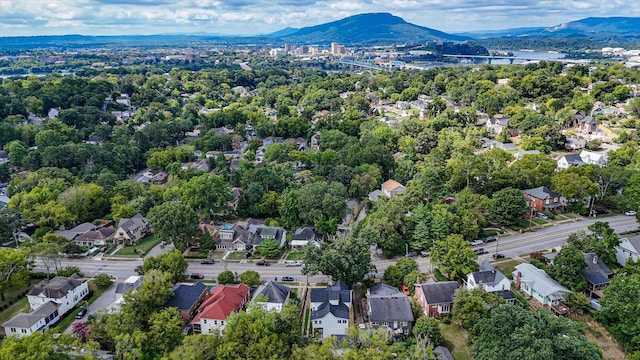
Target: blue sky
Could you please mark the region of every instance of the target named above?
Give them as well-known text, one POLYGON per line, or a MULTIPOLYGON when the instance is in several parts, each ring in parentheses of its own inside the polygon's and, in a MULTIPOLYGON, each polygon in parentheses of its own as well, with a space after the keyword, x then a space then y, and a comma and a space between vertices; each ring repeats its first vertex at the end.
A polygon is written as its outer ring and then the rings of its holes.
POLYGON ((339 0, 101 0, 0 0, 0 36, 16 36, 74 34, 97 35, 187 33, 258 34, 276 31, 288 26, 303 27, 340 19, 351 15, 369 12, 389 12, 410 22, 448 32, 455 32, 537 26, 550 26, 590 16, 640 16, 640 1, 630 0, 593 0, 589 1, 563 0, 339 0))

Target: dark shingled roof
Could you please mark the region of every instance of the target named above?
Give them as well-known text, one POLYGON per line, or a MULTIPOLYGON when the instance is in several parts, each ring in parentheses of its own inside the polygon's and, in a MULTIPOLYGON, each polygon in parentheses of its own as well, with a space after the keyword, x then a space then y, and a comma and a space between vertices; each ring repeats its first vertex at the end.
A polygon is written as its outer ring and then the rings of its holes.
POLYGON ((317 236, 314 230, 314 228, 310 227, 305 227, 303 228, 298 228, 292 236, 291 240, 305 240, 309 241, 316 240, 317 236))
POLYGON ((489 286, 493 286, 497 284, 501 281, 506 278, 504 274, 497 270, 492 270, 488 271, 483 271, 471 272, 471 276, 475 281, 476 284, 485 284, 489 286))
POLYGON ((583 271, 582 273, 586 280, 591 283, 595 285, 600 285, 609 283, 609 279, 601 274, 597 272, 595 272, 583 271))
POLYGON ((613 273, 603 261, 594 253, 584 253, 584 258, 587 265, 586 272, 596 272, 607 278, 613 274, 613 273))
POLYGON ((266 296, 268 303, 279 303, 284 304, 288 298, 290 293, 290 288, 274 281, 270 281, 260 286, 256 291, 252 300, 256 299, 261 295, 266 296))
POLYGON ((515 299, 515 295, 509 290, 502 290, 500 291, 494 292, 492 293, 496 295, 499 297, 503 298, 505 300, 515 299))
POLYGON ((437 346, 434 350, 434 352, 438 357, 439 360, 454 360, 454 358, 448 349, 448 348, 441 346, 437 346))
POLYGON ((369 319, 373 322, 398 321, 414 321, 413 313, 411 307, 409 297, 401 294, 403 296, 377 297, 372 297, 368 298, 370 310, 369 319))
POLYGON ((349 319, 349 309, 343 302, 338 305, 332 305, 328 302, 324 302, 316 311, 312 311, 311 316, 311 320, 319 319, 323 318, 329 313, 333 314, 336 318, 349 319))
POLYGON ((454 281, 447 281, 445 282, 427 283, 419 285, 422 289, 423 293, 428 304, 450 303, 453 302, 454 294, 459 287, 458 283, 454 281))
POLYGON ((381 283, 374 286, 369 289, 369 297, 380 296, 386 296, 390 295, 401 294, 404 296, 399 290, 399 289, 389 285, 382 283, 381 283))
POLYGON ((311 302, 324 302, 330 300, 338 300, 347 303, 351 303, 351 292, 348 287, 344 281, 340 280, 333 285, 323 289, 321 288, 315 288, 311 289, 310 298, 311 302))
POLYGON ((538 199, 543 199, 543 200, 549 197, 551 198, 558 197, 559 197, 558 193, 544 186, 540 186, 540 187, 529 189, 523 190, 524 193, 532 196, 538 199))
POLYGON ((69 277, 57 276, 49 280, 44 280, 34 286, 34 288, 29 291, 28 295, 38 296, 42 294, 47 298, 59 299, 65 296, 70 291, 86 281, 85 279, 80 279, 77 274, 74 274, 69 277))
POLYGON ((203 283, 198 281, 198 282, 191 284, 176 284, 173 289, 174 295, 165 303, 164 307, 174 307, 180 310, 189 310, 205 292, 207 287, 203 283))

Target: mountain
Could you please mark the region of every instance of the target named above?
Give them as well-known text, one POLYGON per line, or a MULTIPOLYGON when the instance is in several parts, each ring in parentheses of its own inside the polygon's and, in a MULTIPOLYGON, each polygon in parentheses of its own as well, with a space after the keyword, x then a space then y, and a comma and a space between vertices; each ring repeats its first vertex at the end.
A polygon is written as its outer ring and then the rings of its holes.
POLYGON ((272 38, 277 38, 285 36, 290 35, 300 30, 299 28, 286 27, 286 28, 280 30, 275 32, 263 35, 262 34, 263 37, 272 38))
POLYGON ((337 21, 302 28, 295 32, 281 37, 282 40, 290 42, 299 42, 311 44, 327 44, 331 42, 336 42, 347 45, 363 45, 405 43, 420 43, 430 40, 464 41, 470 39, 469 37, 450 34, 429 28, 409 23, 401 18, 388 13, 366 13, 348 17, 337 21))
POLYGON ((455 33, 455 35, 472 37, 473 38, 485 38, 508 37, 513 37, 526 36, 529 34, 536 34, 546 29, 543 27, 523 27, 521 28, 513 28, 494 30, 484 30, 465 32, 459 33, 455 33))
POLYGON ((554 35, 587 36, 599 35, 606 36, 640 36, 640 17, 590 17, 579 20, 557 25, 552 27, 547 28, 543 31, 554 35))

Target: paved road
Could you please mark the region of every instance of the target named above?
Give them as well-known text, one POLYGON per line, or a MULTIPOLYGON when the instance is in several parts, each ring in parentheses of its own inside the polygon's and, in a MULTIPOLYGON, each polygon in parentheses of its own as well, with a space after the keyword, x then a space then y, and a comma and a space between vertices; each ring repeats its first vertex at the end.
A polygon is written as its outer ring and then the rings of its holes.
MULTIPOLYGON (((617 232, 621 232, 638 229, 638 224, 634 217, 618 215, 600 219, 587 219, 560 224, 540 229, 538 231, 501 237, 498 242, 485 244, 476 247, 483 247, 490 253, 479 257, 478 262, 491 258, 497 247, 499 252, 511 257, 527 254, 534 251, 547 250, 565 244, 567 238, 570 234, 579 230, 586 230, 588 226, 597 221, 607 221, 617 232)), ((259 272, 263 280, 268 280, 285 275, 294 277, 296 281, 306 282, 306 277, 300 273, 301 267, 287 267, 282 264, 272 264, 266 267, 248 263, 238 263, 232 262, 224 263, 219 261, 212 265, 203 265, 197 262, 190 262, 188 272, 196 272, 204 274, 206 279, 215 279, 219 273, 226 269, 239 274, 247 270, 255 270, 259 272)), ((135 267, 142 264, 142 260, 122 260, 68 259, 62 261, 63 266, 78 266, 89 278, 103 272, 114 276, 121 280, 135 274, 135 267)), ((396 259, 381 260, 374 256, 374 263, 380 276, 388 266, 395 263, 396 259)), ((429 258, 415 257, 422 272, 431 270, 429 258)), ((326 276, 319 275, 310 277, 308 282, 313 283, 329 280, 326 276)), ((162 249, 153 249, 152 255, 162 251, 162 249)), ((37 266, 35 270, 43 270, 37 266)))

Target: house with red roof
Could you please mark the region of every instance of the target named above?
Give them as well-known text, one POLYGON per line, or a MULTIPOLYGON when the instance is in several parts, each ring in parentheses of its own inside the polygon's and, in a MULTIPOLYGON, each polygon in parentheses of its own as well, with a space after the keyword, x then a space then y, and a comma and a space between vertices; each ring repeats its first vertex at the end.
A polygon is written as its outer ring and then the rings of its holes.
POLYGON ((234 285, 220 285, 214 288, 210 293, 206 295, 204 300, 198 309, 198 311, 191 323, 192 324, 194 333, 209 334, 221 333, 226 326, 226 320, 233 312, 237 312, 243 309, 245 304, 249 299, 249 288, 243 284, 238 284, 234 285))

